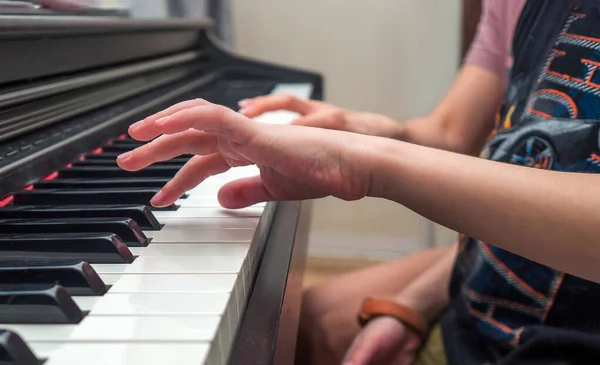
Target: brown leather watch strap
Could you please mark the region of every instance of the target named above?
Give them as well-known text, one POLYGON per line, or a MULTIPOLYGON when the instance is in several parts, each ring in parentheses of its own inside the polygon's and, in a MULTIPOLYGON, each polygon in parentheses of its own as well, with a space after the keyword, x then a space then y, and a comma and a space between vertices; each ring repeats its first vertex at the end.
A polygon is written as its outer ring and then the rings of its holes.
POLYGON ((402 322, 407 327, 415 332, 424 340, 427 336, 429 326, 428 323, 423 316, 411 309, 398 303, 392 301, 369 298, 366 298, 362 303, 358 318, 359 324, 363 327, 371 320, 377 317, 384 316, 391 316, 402 322))

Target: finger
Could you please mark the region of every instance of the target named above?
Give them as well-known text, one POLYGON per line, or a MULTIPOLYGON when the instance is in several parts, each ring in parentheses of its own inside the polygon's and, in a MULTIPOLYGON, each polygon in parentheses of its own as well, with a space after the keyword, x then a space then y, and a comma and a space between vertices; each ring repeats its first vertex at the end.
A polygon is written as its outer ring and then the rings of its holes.
POLYGON ((301 118, 299 118, 291 123, 293 125, 314 127, 330 129, 339 130, 343 130, 343 114, 340 112, 328 110, 323 111, 314 113, 301 118))
POLYGON ((219 153, 206 156, 195 156, 191 158, 165 186, 151 199, 151 204, 156 207, 162 207, 171 205, 181 197, 184 193, 193 188, 209 177, 227 171, 230 167, 219 153))
POLYGON ((139 126, 138 129, 149 128, 153 130, 155 129, 163 134, 174 134, 193 129, 210 133, 223 137, 242 145, 252 140, 256 135, 260 128, 266 127, 261 123, 255 122, 250 120, 246 117, 226 107, 214 104, 207 104, 181 110, 158 120, 151 124, 139 126))
POLYGON ((143 141, 147 141, 157 137, 160 133, 155 126, 154 123, 158 120, 173 114, 179 111, 198 106, 208 104, 210 103, 202 99, 194 99, 185 101, 175 104, 170 107, 152 115, 140 121, 135 123, 130 126, 128 132, 131 137, 137 140, 143 141))
POLYGON ((299 113, 300 115, 305 115, 315 110, 315 103, 305 99, 301 99, 291 95, 270 95, 268 96, 262 96, 240 102, 241 109, 240 112, 250 118, 258 116, 266 112, 278 110, 287 110, 299 113))
POLYGON ((358 335, 355 339, 353 343, 347 353, 343 361, 342 365, 369 365, 373 359, 376 351, 376 346, 377 344, 369 340, 369 336, 365 336, 364 332, 358 335))
POLYGON ((220 190, 218 194, 219 203, 224 207, 230 209, 238 209, 248 207, 258 203, 275 200, 273 196, 266 188, 260 176, 254 176, 233 181, 224 185, 220 190))
POLYGON ((117 163, 122 169, 133 171, 139 170, 159 161, 166 161, 178 156, 185 154, 206 155, 213 153, 217 151, 217 137, 213 135, 198 131, 191 130, 185 132, 173 135, 164 135, 142 146, 118 156, 117 163))

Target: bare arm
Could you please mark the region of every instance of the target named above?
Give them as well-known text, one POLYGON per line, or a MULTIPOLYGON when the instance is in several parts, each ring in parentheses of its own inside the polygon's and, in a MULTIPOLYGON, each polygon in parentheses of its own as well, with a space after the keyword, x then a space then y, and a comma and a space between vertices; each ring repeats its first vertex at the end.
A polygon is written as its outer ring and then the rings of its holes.
POLYGON ((442 225, 554 268, 600 283, 600 245, 597 234, 600 214, 600 196, 597 192, 600 175, 541 170, 487 160, 395 140, 352 133, 294 126, 271 126, 251 120, 226 108, 195 100, 183 102, 133 125, 129 133, 138 140, 150 140, 162 134, 159 138, 118 158, 119 165, 125 169, 138 170, 153 163, 188 153, 200 154, 187 163, 151 202, 159 206, 171 205, 186 191, 197 185, 207 177, 227 171, 231 166, 260 165, 260 175, 235 181, 222 187, 219 193, 219 201, 227 208, 241 208, 265 201, 314 199, 331 195, 347 200, 356 200, 367 196, 380 197, 395 201, 442 225))
POLYGON ((452 87, 437 108, 425 118, 410 120, 396 128, 393 138, 404 141, 421 145, 464 154, 477 154, 494 125, 494 117, 502 97, 502 80, 495 74, 485 69, 471 65, 465 65, 460 72, 452 87))
POLYGON ((401 123, 381 114, 346 110, 322 102, 299 99, 288 95, 263 96, 241 102, 242 113, 251 118, 269 111, 284 109, 299 113, 301 117, 293 123, 298 125, 337 130, 394 139, 455 152, 470 154, 478 152, 483 142, 493 127, 494 116, 502 96, 502 81, 496 74, 481 67, 467 64, 461 70, 453 85, 437 108, 428 116, 401 123))
POLYGON ((457 253, 458 244, 455 244, 435 265, 428 269, 418 278, 397 295, 395 300, 400 303, 406 305, 421 314, 429 323, 433 323, 442 313, 449 304, 449 298, 448 289, 453 266, 457 253))
POLYGON ((368 153, 374 157, 365 161, 366 166, 373 165, 371 190, 368 195, 388 198, 402 204, 412 210, 442 225, 554 268, 599 282, 600 243, 598 239, 600 208, 600 195, 596 194, 600 178, 597 174, 568 173, 521 167, 384 139, 372 142, 368 153))

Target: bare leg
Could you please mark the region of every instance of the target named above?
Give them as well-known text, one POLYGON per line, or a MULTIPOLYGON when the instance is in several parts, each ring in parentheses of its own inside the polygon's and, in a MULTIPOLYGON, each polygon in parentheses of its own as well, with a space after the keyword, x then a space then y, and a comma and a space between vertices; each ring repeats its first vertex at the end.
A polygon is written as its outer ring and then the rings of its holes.
POLYGON ((398 260, 388 262, 339 276, 306 291, 303 297, 301 318, 296 365, 336 365, 340 364, 347 349, 360 330, 356 320, 356 315, 362 300, 365 296, 381 297, 385 298, 395 296, 414 279, 442 258, 450 249, 444 247, 420 252, 398 260))

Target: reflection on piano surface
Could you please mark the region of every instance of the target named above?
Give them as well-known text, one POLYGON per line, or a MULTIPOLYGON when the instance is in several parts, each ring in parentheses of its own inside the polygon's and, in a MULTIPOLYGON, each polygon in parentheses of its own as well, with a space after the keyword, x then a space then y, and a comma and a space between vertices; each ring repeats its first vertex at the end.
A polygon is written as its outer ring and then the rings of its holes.
MULTIPOLYGON (((316 74, 244 59, 223 49, 210 34, 210 23, 63 18, 0 16, 0 259, 0 364, 90 365, 223 364, 292 363, 305 251, 306 206, 297 202, 267 203, 236 211, 221 209, 216 198, 219 187, 230 180, 257 174, 255 167, 238 168, 206 180, 168 208, 154 209, 148 201, 191 156, 184 155, 135 173, 122 170, 115 163, 116 156, 141 144, 125 135, 128 126, 141 118, 182 100, 200 97, 235 109, 241 99, 278 92, 319 100, 322 96, 322 79, 316 74)), ((265 123, 290 123, 295 114, 281 111, 260 116, 265 123)))

